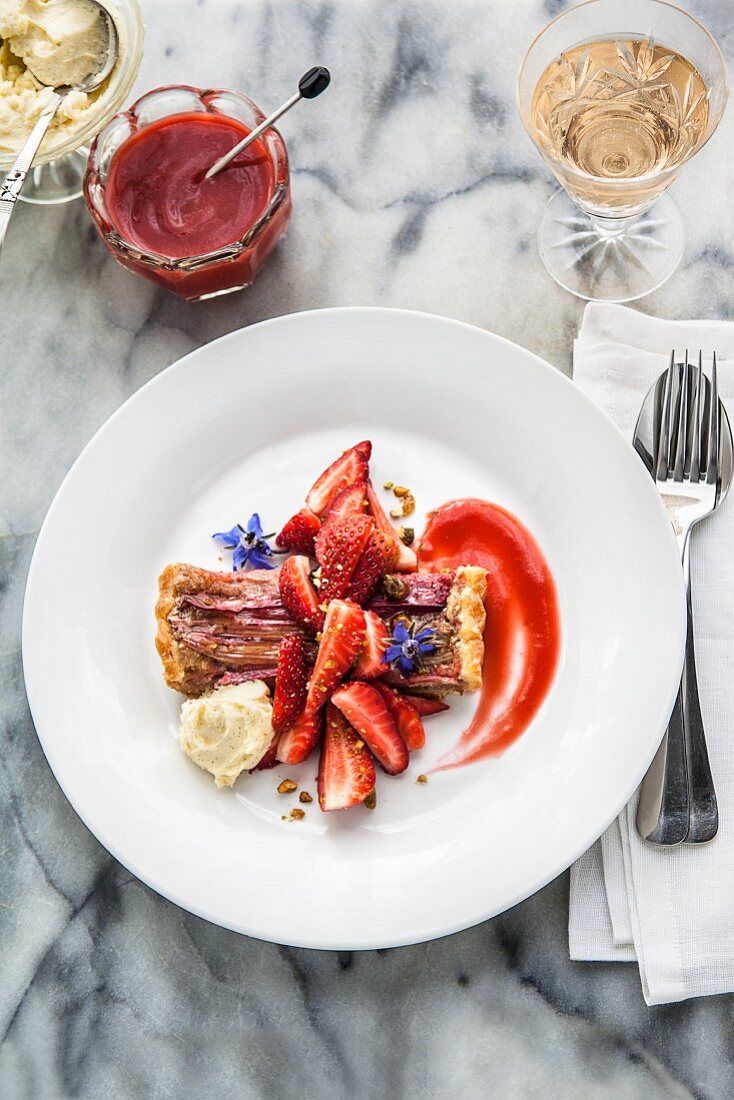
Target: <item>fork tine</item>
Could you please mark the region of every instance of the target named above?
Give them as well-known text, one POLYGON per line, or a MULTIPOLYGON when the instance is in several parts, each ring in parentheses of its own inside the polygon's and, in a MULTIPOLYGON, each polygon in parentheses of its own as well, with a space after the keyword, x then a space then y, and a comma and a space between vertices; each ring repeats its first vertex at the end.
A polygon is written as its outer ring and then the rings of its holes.
POLYGON ((663 398, 660 414, 655 465, 655 474, 656 480, 667 480, 669 464, 669 456, 671 436, 672 414, 672 394, 673 372, 675 361, 675 352, 674 348, 671 352, 669 367, 666 373, 663 398))
POLYGON ((719 404, 716 354, 714 351, 712 368, 708 434, 707 471, 707 483, 716 484, 718 480, 719 446, 719 404))
POLYGON ((688 442, 688 386, 689 374, 688 349, 686 348, 682 373, 680 377, 675 458, 673 474, 675 481, 682 481, 684 476, 688 442))
POLYGON ((690 481, 696 483, 700 480, 701 466, 701 431, 704 401, 702 397, 702 351, 699 349, 698 360, 695 378, 695 388, 691 413, 692 429, 690 471, 690 481))

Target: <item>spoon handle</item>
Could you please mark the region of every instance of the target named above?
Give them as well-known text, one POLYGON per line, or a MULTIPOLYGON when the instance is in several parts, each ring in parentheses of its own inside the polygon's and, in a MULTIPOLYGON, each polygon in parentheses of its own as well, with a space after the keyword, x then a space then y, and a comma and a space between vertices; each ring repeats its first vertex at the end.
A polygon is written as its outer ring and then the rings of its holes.
POLYGON ((0 184, 0 254, 13 210, 41 143, 64 97, 59 92, 54 92, 48 103, 43 109, 28 138, 19 152, 13 167, 0 184))
POLYGON ((692 606, 691 596, 689 540, 684 551, 683 566, 687 597, 687 615, 688 621, 683 680, 683 703, 690 799, 688 843, 703 843, 713 839, 717 832, 719 823, 717 801, 708 755, 697 684, 692 606))

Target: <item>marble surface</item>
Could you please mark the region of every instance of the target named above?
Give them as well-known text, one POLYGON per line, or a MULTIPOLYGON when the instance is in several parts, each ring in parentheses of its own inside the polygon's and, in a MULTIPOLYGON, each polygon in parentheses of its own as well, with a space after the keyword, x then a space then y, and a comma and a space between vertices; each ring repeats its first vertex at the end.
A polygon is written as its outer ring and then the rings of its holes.
MULTIPOLYGON (((333 69, 333 88, 282 124, 292 158, 295 215, 288 238, 251 292, 191 307, 123 271, 104 253, 81 202, 54 209, 20 208, 0 266, 2 353, 0 376, 0 659, 2 663, 0 981, 0 1093, 9 1100, 78 1097, 393 1098, 485 1097, 722 1098, 734 1093, 731 996, 647 1010, 635 966, 571 964, 567 956, 567 875, 501 918, 432 944, 375 953, 337 954, 287 949, 239 937, 187 914, 146 889, 103 850, 70 809, 45 763, 26 707, 20 659, 20 614, 27 567, 40 522, 66 470, 98 426, 133 391, 180 355, 221 334, 272 315, 334 304, 381 304, 433 311, 482 325, 533 349, 567 372, 582 305, 549 280, 535 252, 534 229, 554 185, 522 130, 514 107, 514 78, 525 47, 542 24, 565 5, 557 0, 143 0, 148 42, 138 88, 174 81, 239 87, 267 106, 282 101, 303 69, 319 61, 333 69)), ((684 263, 672 280, 638 308, 667 317, 734 316, 733 114, 730 110, 712 144, 673 187, 689 231, 684 263)), ((731 63, 734 32, 728 0, 695 0, 691 7, 714 31, 731 63)))

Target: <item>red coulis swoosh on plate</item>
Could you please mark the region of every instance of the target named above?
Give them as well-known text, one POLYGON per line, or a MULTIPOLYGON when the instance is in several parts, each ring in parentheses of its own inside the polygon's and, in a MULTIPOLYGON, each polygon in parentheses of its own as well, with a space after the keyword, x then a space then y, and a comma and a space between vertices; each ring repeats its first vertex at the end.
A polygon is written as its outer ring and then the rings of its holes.
POLYGON ((453 749, 439 760, 434 771, 452 768, 501 753, 523 733, 541 705, 553 680, 559 660, 561 631, 556 589, 548 564, 533 537, 511 513, 489 502, 470 498, 449 502, 431 513, 418 549, 419 566, 435 569, 474 565, 488 569, 483 683, 475 716, 453 749))

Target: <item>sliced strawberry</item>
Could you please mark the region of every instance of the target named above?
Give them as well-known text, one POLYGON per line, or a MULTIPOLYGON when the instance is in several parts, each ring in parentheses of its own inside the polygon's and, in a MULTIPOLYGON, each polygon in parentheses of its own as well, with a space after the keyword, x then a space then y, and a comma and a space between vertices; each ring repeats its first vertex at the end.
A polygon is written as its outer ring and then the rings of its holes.
POLYGON ((301 763, 306 760, 321 737, 323 726, 323 720, 322 711, 308 716, 302 714, 291 728, 280 738, 277 748, 277 759, 281 762, 293 765, 301 763))
POLYGON ((366 490, 371 514, 375 521, 376 527, 395 541, 397 554, 397 562, 395 567, 398 571, 407 572, 415 571, 417 567, 417 558, 415 552, 398 538, 396 531, 381 504, 372 483, 368 481, 366 490))
POLYGON ((449 709, 449 705, 439 699, 416 695, 411 695, 403 696, 409 704, 415 709, 422 718, 443 712, 449 709))
POLYGON ((290 518, 277 536, 276 543, 280 548, 299 554, 314 556, 314 541, 319 532, 321 524, 317 515, 305 506, 300 511, 290 518))
POLYGON ((328 607, 315 666, 310 679, 305 713, 311 715, 324 705, 354 662, 364 642, 365 634, 364 612, 351 601, 333 600, 328 607))
POLYGON ((323 515, 339 493, 355 482, 366 481, 368 474, 368 465, 371 454, 371 442, 363 441, 346 451, 319 476, 307 495, 306 503, 310 509, 318 515, 323 515))
POLYGON ((250 773, 254 771, 271 769, 277 765, 277 751, 279 740, 279 735, 275 733, 265 754, 254 768, 250 769, 250 773))
POLYGON ((328 524, 328 530, 324 532, 319 551, 321 567, 319 591, 319 601, 322 606, 329 603, 333 599, 340 599, 346 596, 353 574, 374 529, 374 520, 368 516, 355 514, 333 524, 328 524))
POLYGON ((282 734, 292 726, 303 710, 307 694, 308 668, 306 645, 302 635, 293 633, 283 636, 280 646, 276 674, 276 683, 273 701, 272 724, 273 730, 278 734, 282 734))
POLYGON ((304 556, 294 556, 286 560, 281 568, 279 576, 279 590, 282 602, 287 611, 297 623, 316 633, 324 623, 324 614, 319 605, 319 599, 310 578, 310 560, 304 556))
POLYGON ((353 515, 366 515, 366 500, 365 481, 352 484, 337 495, 324 517, 320 532, 315 541, 315 557, 321 562, 321 549, 332 526, 353 515))
POLYGON ((384 656, 389 632, 383 620, 376 614, 370 611, 365 611, 365 622, 366 632, 365 641, 353 671, 355 679, 368 680, 379 676, 386 671, 384 656))
POLYGON ((332 696, 333 705, 339 708, 350 723, 364 739, 375 757, 385 771, 391 774, 398 774, 407 768, 409 761, 408 749, 382 695, 371 685, 355 681, 337 689, 332 696))
POLYGON ((382 682, 377 681, 374 685, 381 695, 391 714, 407 747, 411 752, 423 747, 425 743, 425 733, 421 718, 415 707, 400 693, 382 682))
POLYGON ((383 576, 395 570, 398 563, 397 541, 380 530, 374 529, 353 574, 347 596, 363 606, 374 594, 383 576))
POLYGON ((340 492, 332 501, 324 518, 324 522, 330 522, 340 520, 354 514, 365 514, 367 509, 366 480, 361 480, 355 482, 340 492))
POLYGON ((362 802, 375 787, 375 771, 373 761, 364 742, 335 707, 329 704, 326 709, 326 728, 321 750, 318 778, 318 799, 321 810, 325 812, 349 808, 362 802))

